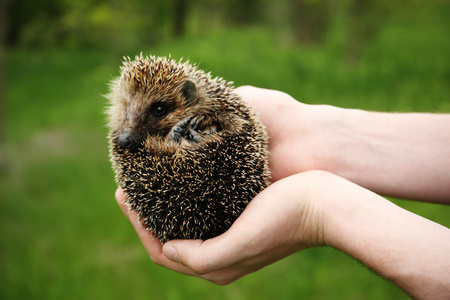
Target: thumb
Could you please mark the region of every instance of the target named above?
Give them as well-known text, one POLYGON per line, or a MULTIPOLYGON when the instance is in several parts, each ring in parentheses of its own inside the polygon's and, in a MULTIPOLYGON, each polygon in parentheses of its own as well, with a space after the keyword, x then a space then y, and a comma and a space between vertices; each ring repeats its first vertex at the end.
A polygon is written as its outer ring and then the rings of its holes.
POLYGON ((186 258, 190 256, 186 253, 191 252, 196 250, 193 249, 198 249, 199 245, 204 241, 198 240, 175 240, 167 242, 163 245, 162 250, 164 255, 170 260, 178 263, 182 263, 178 254, 180 251, 183 258, 184 265, 188 259, 186 258))
POLYGON ((164 256, 170 260, 181 264, 187 267, 198 275, 203 275, 222 268, 233 264, 239 261, 241 251, 236 251, 240 243, 233 238, 233 235, 226 232, 220 236, 205 241, 199 240, 173 240, 165 243, 162 249, 164 256))

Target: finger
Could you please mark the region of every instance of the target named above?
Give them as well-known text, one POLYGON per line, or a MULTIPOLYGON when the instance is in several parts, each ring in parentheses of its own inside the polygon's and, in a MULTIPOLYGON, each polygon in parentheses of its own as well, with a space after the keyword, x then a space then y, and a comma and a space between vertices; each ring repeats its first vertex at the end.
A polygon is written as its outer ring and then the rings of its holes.
POLYGON ((130 220, 129 215, 129 210, 130 210, 129 206, 126 202, 126 196, 123 189, 122 188, 118 188, 115 193, 115 197, 118 204, 125 216, 128 220, 130 220))
POLYGON ((174 262, 168 259, 164 256, 162 252, 162 248, 160 240, 153 235, 152 232, 146 229, 145 225, 140 222, 139 217, 137 212, 130 209, 127 203, 119 202, 125 199, 121 190, 116 193, 119 205, 124 213, 127 217, 134 228, 144 247, 148 253, 152 261, 156 264, 181 273, 188 275, 195 275, 190 269, 180 264, 174 262))
POLYGON ((176 240, 167 242, 163 247, 163 251, 167 258, 180 263, 186 266, 198 275, 203 275, 235 264, 247 258, 247 251, 246 242, 242 240, 242 236, 247 235, 242 227, 237 230, 230 228, 227 232, 217 237, 205 241, 197 240, 176 240))
POLYGON ((265 113, 266 107, 262 104, 264 104, 266 98, 269 97, 273 90, 264 89, 251 86, 240 86, 233 91, 237 94, 246 102, 252 107, 253 107, 258 114, 265 113))
POLYGON ((253 87, 249 86, 243 86, 235 89, 235 92, 254 109, 254 111, 261 121, 266 126, 266 130, 271 139, 269 142, 269 147, 276 145, 276 140, 278 137, 286 134, 285 130, 292 126, 282 126, 279 124, 291 123, 290 119, 285 117, 289 114, 295 111, 299 103, 293 98, 287 94, 279 91, 253 87))

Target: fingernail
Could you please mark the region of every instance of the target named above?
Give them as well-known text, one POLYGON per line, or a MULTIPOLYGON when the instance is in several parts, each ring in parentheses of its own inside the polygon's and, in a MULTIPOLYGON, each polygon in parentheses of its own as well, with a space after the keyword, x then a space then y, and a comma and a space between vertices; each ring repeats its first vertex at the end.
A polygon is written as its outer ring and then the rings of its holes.
POLYGON ((169 245, 170 246, 164 246, 163 249, 163 253, 168 259, 178 263, 180 262, 178 256, 177 252, 175 248, 169 245))

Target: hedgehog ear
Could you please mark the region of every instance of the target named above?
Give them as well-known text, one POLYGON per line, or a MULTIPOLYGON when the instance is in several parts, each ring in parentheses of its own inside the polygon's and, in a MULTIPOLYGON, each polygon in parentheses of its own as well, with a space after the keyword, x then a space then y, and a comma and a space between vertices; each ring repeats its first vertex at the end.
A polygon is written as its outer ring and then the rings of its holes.
POLYGON ((186 105, 187 104, 191 103, 196 97, 197 95, 197 89, 195 85, 192 81, 188 80, 185 82, 184 82, 182 87, 181 92, 186 101, 186 105))

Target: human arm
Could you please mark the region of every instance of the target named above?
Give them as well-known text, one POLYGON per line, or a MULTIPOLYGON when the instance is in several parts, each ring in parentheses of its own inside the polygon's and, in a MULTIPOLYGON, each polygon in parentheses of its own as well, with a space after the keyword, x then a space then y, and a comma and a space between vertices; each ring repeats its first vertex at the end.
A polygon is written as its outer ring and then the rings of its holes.
POLYGON ((392 281, 415 298, 447 299, 450 293, 450 230, 438 224, 406 211, 383 198, 338 176, 326 172, 310 171, 285 178, 276 182, 253 199, 243 213, 227 232, 215 238, 204 241, 198 240, 181 240, 169 241, 162 248, 159 240, 153 238, 138 221, 135 213, 129 211, 124 203, 125 198, 120 189, 116 195, 118 202, 138 233, 153 262, 165 267, 185 274, 197 276, 218 284, 226 284, 303 249, 316 246, 332 246, 354 257, 384 277, 392 281))
POLYGON ((326 218, 328 226, 325 230, 327 244, 350 255, 401 288, 415 299, 450 299, 450 232, 448 228, 412 213, 373 193, 358 186, 353 185, 351 194, 343 185, 337 191, 322 185, 320 193, 331 193, 342 205, 334 205, 332 210, 328 210, 326 218))
POLYGON ((274 181, 306 170, 324 170, 337 174, 379 194, 407 199, 433 202, 450 203, 450 114, 404 113, 389 113, 371 112, 353 109, 346 109, 325 105, 309 105, 298 102, 290 96, 282 92, 251 87, 239 87, 235 91, 253 107, 266 127, 269 135, 270 165, 274 181))

